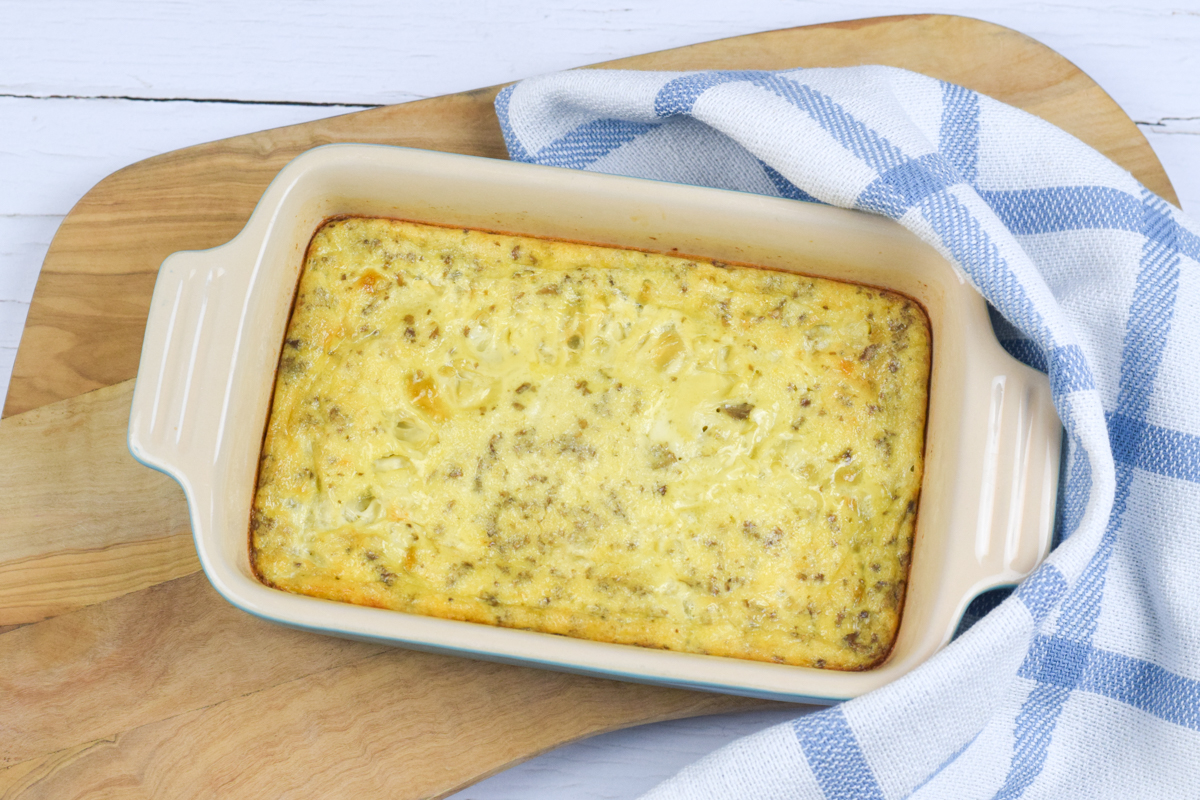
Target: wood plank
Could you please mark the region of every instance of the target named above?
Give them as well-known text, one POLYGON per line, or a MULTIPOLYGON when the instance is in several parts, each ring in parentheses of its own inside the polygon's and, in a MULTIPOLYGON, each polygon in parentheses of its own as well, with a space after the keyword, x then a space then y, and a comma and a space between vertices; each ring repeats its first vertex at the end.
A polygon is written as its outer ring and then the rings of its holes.
MULTIPOLYGON (((727 0, 691 0, 686 4, 638 0, 613 5, 557 0, 532 4, 518 0, 446 0, 423 7, 418 19, 406 3, 306 4, 302 13, 279 14, 273 6, 214 0, 201 4, 147 4, 141 0, 103 0, 80 16, 76 0, 42 0, 25 5, 20 22, 0 35, 5 47, 5 68, 0 74, 0 94, 79 97, 200 98, 277 102, 398 103, 640 53, 758 31, 897 11, 906 5, 896 0, 875 0, 847 5, 837 0, 776 1, 747 4, 731 14, 727 0), (535 46, 513 47, 514 36, 534 38, 535 46), (371 14, 371 25, 361 24, 364 9, 371 14)), ((959 0, 955 11, 1026 32, 1077 62, 1124 102, 1130 117, 1147 120, 1193 113, 1195 98, 1200 95, 1200 71, 1187 48, 1200 38, 1200 16, 1179 12, 1196 4, 1138 0, 1059 0, 1053 3, 1005 3, 994 0, 959 0), (1153 80, 1166 70, 1170 79, 1153 80), (1154 65, 1139 69, 1139 59, 1154 65)))
POLYGON ((5 627, 50 618, 74 609, 100 602, 199 571, 200 567, 189 530, 183 530, 177 534, 153 539, 114 544, 91 550, 70 550, 0 562, 0 619, 5 627))
POLYGON ((199 574, 0 635, 0 768, 0 797, 88 797, 114 785, 150 797, 205 797, 218 785, 225 797, 280 796, 292 790, 316 797, 361 793, 374 797, 385 785, 391 798, 413 798, 439 795, 565 741, 624 726, 631 717, 645 721, 780 705, 724 696, 672 690, 441 656, 295 631, 261 621, 226 604, 199 574))
MULTIPOLYGON (((542 673, 536 694, 520 691, 497 700, 488 686, 512 684, 514 668, 491 664, 464 669, 462 660, 443 661, 421 654, 393 652, 189 712, 19 764, 0 773, 0 792, 4 798, 91 797, 116 784, 124 797, 207 798, 219 786, 222 797, 388 797, 400 800, 440 797, 552 747, 623 725, 623 719, 642 703, 661 704, 664 690, 623 684, 618 691, 598 680, 579 685, 555 673, 542 673), (406 681, 395 680, 396 667, 404 668, 406 681)), ((727 698, 681 692, 679 709, 650 721, 728 711, 727 698)))
POLYGON ((6 722, 0 729, 0 765, 11 765, 237 697, 388 651, 389 648, 300 633, 258 620, 226 604, 199 573, 0 635, 0 714, 6 722))
POLYGON ((133 384, 132 380, 0 421, 0 520, 0 626, 33 622, 197 571, 200 567, 192 544, 186 502, 176 482, 135 462, 126 448, 126 430, 133 384))
MULTIPOLYGON (((242 226, 271 177, 292 157, 311 146, 338 141, 357 141, 410 146, 500 158, 506 155, 491 105, 495 88, 351 114, 196 146, 140 162, 100 182, 80 201, 62 225, 48 253, 29 313, 4 412, 10 415, 133 377, 154 277, 163 258, 174 250, 212 247, 233 237, 242 226)), ((615 61, 601 66, 644 69, 770 69, 879 63, 908 68, 965 85, 1053 121, 1114 159, 1163 197, 1177 202, 1170 184, 1141 132, 1087 76, 1047 47, 1011 30, 962 17, 931 16, 884 18, 756 34, 615 61)))

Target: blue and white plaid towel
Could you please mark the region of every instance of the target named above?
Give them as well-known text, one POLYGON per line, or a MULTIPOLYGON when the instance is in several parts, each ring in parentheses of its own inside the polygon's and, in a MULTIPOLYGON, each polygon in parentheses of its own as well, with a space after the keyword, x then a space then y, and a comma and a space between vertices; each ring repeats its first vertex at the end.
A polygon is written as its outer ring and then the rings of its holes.
POLYGON ((741 190, 860 209, 894 218, 946 255, 1010 324, 996 326, 1013 355, 1047 372, 1069 444, 1059 513, 1061 545, 1013 595, 920 669, 877 692, 741 740, 686 769, 647 795, 652 798, 931 798, 1200 797, 1200 262, 1200 227, 1094 150, 1046 122, 965 89, 890 67, 861 67, 770 72, 651 73, 579 71, 528 80, 502 92, 495 102, 513 160, 741 190))

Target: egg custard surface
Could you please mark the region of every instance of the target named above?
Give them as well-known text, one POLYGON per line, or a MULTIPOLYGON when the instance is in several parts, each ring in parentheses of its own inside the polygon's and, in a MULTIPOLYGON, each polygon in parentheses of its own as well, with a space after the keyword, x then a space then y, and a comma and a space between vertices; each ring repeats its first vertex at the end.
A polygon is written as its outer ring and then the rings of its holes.
POLYGON ((337 601, 617 643, 844 670, 867 669, 887 657, 903 605, 920 485, 931 346, 928 319, 910 298, 869 287, 720 262, 380 219, 346 218, 326 222, 310 242, 281 356, 251 519, 251 560, 260 580, 279 589, 337 601))

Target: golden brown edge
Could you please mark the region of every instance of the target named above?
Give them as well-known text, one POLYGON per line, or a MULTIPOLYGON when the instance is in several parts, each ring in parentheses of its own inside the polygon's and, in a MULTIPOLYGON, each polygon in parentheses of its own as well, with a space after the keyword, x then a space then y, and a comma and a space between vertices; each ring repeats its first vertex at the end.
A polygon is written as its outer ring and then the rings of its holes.
MULTIPOLYGON (((673 257, 707 261, 714 264, 777 272, 824 280, 836 280, 842 283, 869 288, 878 292, 903 298, 918 308, 929 344, 929 355, 924 390, 921 466, 921 487, 918 491, 913 524, 913 536, 907 556, 904 590, 898 602, 896 620, 888 649, 870 663, 852 667, 830 667, 834 671, 857 672, 873 670, 887 662, 893 652, 904 617, 904 609, 920 517, 920 500, 924 486, 926 453, 928 445, 928 411, 935 343, 928 310, 917 298, 890 288, 866 283, 777 268, 734 260, 719 260, 688 253, 680 253, 677 247, 664 250, 606 244, 566 238, 534 235, 518 232, 458 225, 396 217, 339 214, 326 217, 316 226, 305 250, 301 265, 306 263, 317 233, 329 223, 347 219, 383 219, 454 230, 468 230, 487 234, 520 237, 575 244, 606 249, 651 253, 673 257)), ((257 527, 255 518, 256 502, 251 504, 246 541, 251 572, 261 584, 278 591, 287 591, 264 576, 258 564, 253 539, 257 527)), ((259 446, 259 467, 256 473, 253 497, 257 497, 262 468, 262 457, 278 382, 279 363, 277 364, 259 446)), ((294 313, 303 267, 298 273, 284 329, 284 336, 294 313)), ((456 621, 525 630, 531 629, 463 617, 441 617, 456 621)), ((626 643, 604 641, 608 644, 670 650, 656 644, 626 643)), ((569 636, 565 634, 537 631, 550 635, 569 636)), ((280 360, 283 352, 282 338, 280 344, 280 360)))

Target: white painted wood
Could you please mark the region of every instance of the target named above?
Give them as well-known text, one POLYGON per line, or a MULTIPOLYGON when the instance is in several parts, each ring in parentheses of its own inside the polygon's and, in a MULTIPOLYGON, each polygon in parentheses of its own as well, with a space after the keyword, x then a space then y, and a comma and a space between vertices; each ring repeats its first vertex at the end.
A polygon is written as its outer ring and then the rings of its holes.
POLYGON ((897 0, 753 0, 732 4, 725 0, 624 0, 620 2, 493 0, 286 2, 219 0, 195 3, 124 0, 41 0, 22 3, 20 22, 3 30, 5 70, 0 71, 0 94, 196 98, 364 104, 394 102, 464 90, 618 57, 745 33, 843 19, 913 12, 957 13, 977 17, 1025 32, 1069 57, 1125 102, 1133 118, 1148 121, 1172 114, 1177 103, 1200 103, 1200 11, 1195 0, 1118 0, 1104 4, 1082 0, 1016 3, 979 0, 919 4, 897 0), (1139 61, 1161 64, 1165 54, 1178 72, 1170 81, 1147 83, 1128 65, 1139 61))
MULTIPOLYGON (((1140 125, 1148 140, 1172 182, 1180 201, 1180 207, 1194 218, 1200 218, 1200 113, 1189 120, 1169 120, 1163 124, 1154 126, 1140 125)), ((1196 45, 1200 48, 1200 38, 1196 45)))
MULTIPOLYGON (((20 336, 40 267, 57 226, 79 198, 104 177, 133 163, 171 150, 254 131, 306 122, 360 108, 227 103, 151 102, 105 99, 37 99, 0 97, 0 399, 7 393, 20 336)), ((0 73, 6 68, 4 52, 0 52, 0 73)))
MULTIPOLYGON (((79 197, 100 178, 136 160, 191 144, 350 111, 357 106, 398 102, 505 82, 540 73, 738 34, 843 19, 917 12, 959 13, 1006 25, 1052 46, 1097 80, 1143 128, 1179 192, 1184 209, 1200 213, 1200 0, 1058 0, 1051 2, 980 0, 920 5, 898 0, 626 0, 620 3, 585 0, 487 0, 310 2, 89 0, 0 0, 6 23, 0 27, 0 398, 6 392, 16 347, 42 259, 59 222, 79 197)), ((727 741, 788 716, 775 712, 673 722, 610 734, 558 749, 455 795, 455 800, 630 797, 727 741)))
MULTIPOLYGON (((0 215, 63 215, 99 180, 129 164, 175 149, 250 132, 310 121, 356 110, 362 107, 330 108, 309 106, 180 102, 147 102, 106 99, 33 99, 0 97, 0 175, 4 183, 0 198, 0 215)), ((4 54, 0 51, 0 73, 3 69, 4 54)))

